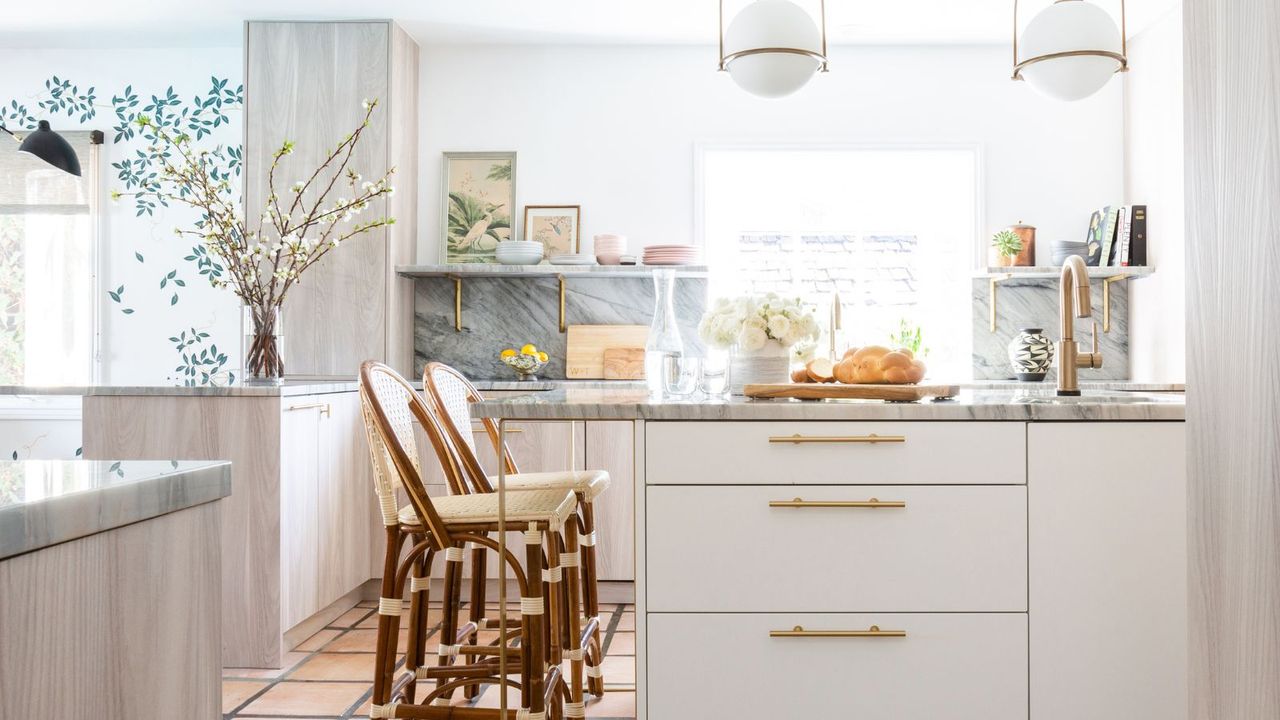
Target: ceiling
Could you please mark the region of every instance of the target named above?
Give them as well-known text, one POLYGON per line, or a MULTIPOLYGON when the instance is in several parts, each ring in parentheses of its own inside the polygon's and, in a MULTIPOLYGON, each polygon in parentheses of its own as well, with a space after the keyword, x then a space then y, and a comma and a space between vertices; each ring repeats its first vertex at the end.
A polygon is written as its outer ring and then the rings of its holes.
MULTIPOLYGON (((65 47, 204 47, 240 45, 244 19, 324 20, 352 18, 356 8, 363 18, 395 18, 421 43, 448 44, 500 43, 505 44, 713 44, 716 40, 717 0, 362 0, 358 3, 335 0, 123 0, 47 0, 10 3, 0 22, 0 48, 65 47)), ((833 44, 977 44, 1008 43, 1012 25, 1013 0, 827 0, 828 37, 833 44)), ((1181 0, 1128 0, 1129 35, 1135 35, 1178 4, 1181 0)), ((1022 0, 1024 19, 1048 5, 1050 0, 1022 0)), ((725 0, 729 17, 750 0, 725 0)), ((1093 0, 1118 15, 1120 0, 1093 0)), ((819 0, 795 0, 816 14, 819 0)))

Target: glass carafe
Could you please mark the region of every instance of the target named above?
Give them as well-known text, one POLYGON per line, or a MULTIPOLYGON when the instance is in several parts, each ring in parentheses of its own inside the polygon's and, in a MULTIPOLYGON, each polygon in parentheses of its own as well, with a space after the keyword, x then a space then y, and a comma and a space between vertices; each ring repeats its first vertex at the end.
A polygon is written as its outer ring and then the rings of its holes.
POLYGON ((645 372, 646 382, 650 393, 660 396, 665 392, 666 380, 663 375, 669 365, 664 361, 667 357, 683 357, 683 344, 675 315, 674 300, 676 273, 675 269, 659 269, 653 271, 655 294, 655 304, 654 315, 645 350, 645 372))

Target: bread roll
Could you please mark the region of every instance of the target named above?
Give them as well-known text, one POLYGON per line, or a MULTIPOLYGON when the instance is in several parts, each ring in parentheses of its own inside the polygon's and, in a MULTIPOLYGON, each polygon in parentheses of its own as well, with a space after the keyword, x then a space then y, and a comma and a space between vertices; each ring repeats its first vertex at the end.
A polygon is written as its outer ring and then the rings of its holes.
POLYGON ((834 382, 833 365, 829 359, 825 358, 817 358, 810 361, 806 366, 807 375, 812 382, 825 383, 834 382))
POLYGON ((848 384, 853 384, 857 382, 857 367, 851 358, 846 358, 834 366, 834 375, 837 382, 848 384))
POLYGON ((879 361, 878 368, 882 371, 886 371, 893 368, 905 369, 911 367, 912 358, 900 352, 894 351, 884 354, 879 361))
POLYGON ((799 367, 792 370, 791 377, 792 382, 797 383, 806 383, 810 382, 809 376, 806 367, 799 367))
POLYGON ((901 367, 890 367, 884 371, 883 375, 885 383, 898 384, 905 384, 909 382, 909 377, 908 370, 901 367))
POLYGON ((894 351, 906 355, 910 359, 914 359, 914 352, 907 348, 899 348, 894 351))
POLYGON ((926 372, 926 367, 922 360, 914 359, 912 362, 911 367, 907 369, 907 382, 914 384, 918 383, 922 381, 926 372))

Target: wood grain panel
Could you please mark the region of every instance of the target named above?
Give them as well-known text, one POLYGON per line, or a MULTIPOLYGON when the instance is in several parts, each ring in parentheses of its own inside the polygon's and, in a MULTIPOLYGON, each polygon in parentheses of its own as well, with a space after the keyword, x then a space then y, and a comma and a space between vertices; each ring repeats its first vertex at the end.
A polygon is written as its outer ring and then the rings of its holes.
POLYGON ((380 525, 375 507, 371 464, 368 456, 357 392, 324 396, 333 409, 329 417, 321 419, 320 447, 327 466, 321 475, 319 490, 319 527, 318 560, 320 597, 325 603, 341 597, 369 579, 370 527, 380 525))
MULTIPOLYGON (((283 158, 276 172, 278 191, 309 175, 363 117, 362 99, 389 99, 389 22, 250 22, 247 29, 245 99, 245 200, 248 217, 257 217, 268 193, 266 181, 274 150, 286 140, 296 142, 294 154, 283 158)), ((309 270, 304 282, 291 288, 284 311, 286 373, 307 375, 353 375, 363 359, 387 357, 388 233, 381 228, 351 241, 309 270)), ((387 148, 388 103, 380 106, 348 165, 368 179, 379 178, 388 168, 387 148)), ((360 220, 388 213, 386 198, 375 200, 360 220)))
POLYGON ((279 547, 282 575, 280 588, 280 610, 282 631, 297 625, 321 608, 319 551, 321 526, 321 510, 320 487, 326 473, 321 440, 321 424, 327 422, 315 404, 286 397, 282 403, 280 427, 280 534, 279 547))
POLYGON ((1190 541, 1190 716, 1202 720, 1262 720, 1280 717, 1280 440, 1275 427, 1280 408, 1280 221, 1280 6, 1274 0, 1204 0, 1184 3, 1184 101, 1188 259, 1188 521, 1190 541), (1223 366, 1224 349, 1233 359, 1223 366))
POLYGON ((610 486, 594 503, 598 539, 596 548, 599 580, 634 581, 635 554, 634 533, 635 523, 634 510, 635 455, 634 442, 634 424, 629 421, 586 423, 586 451, 585 468, 607 470, 610 475, 610 486))
POLYGON ((83 399, 83 446, 85 459, 121 459, 228 460, 232 462, 232 494, 223 502, 222 581, 223 663, 236 667, 279 667, 282 658, 280 605, 280 524, 279 397, 88 396, 83 399))
POLYGON ((219 536, 219 503, 208 503, 0 562, 0 718, 123 719, 220 718, 220 635, 223 623, 218 608, 221 557, 208 549, 216 546, 219 536))
POLYGON ((413 280, 395 275, 395 265, 415 264, 418 220, 418 160, 419 122, 418 117, 419 47, 394 21, 390 26, 390 87, 387 100, 387 163, 397 169, 392 181, 396 191, 388 202, 389 212, 397 221, 388 230, 389 256, 386 271, 388 326, 386 362, 408 378, 413 372, 413 280))

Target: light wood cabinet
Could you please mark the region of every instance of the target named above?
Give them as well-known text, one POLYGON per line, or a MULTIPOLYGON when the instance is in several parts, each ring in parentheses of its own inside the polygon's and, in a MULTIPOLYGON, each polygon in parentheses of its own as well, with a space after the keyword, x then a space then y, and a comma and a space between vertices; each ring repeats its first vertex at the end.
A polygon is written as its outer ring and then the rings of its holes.
POLYGON ((383 549, 366 443, 355 390, 346 392, 280 396, 262 395, 202 396, 153 394, 86 396, 83 405, 84 456, 91 459, 231 460, 233 493, 222 502, 222 568, 223 664, 229 667, 280 667, 285 652, 311 633, 311 626, 329 620, 356 602, 357 591, 370 577, 370 557, 380 557, 383 549))
POLYGON ((260 213, 268 193, 267 178, 275 152, 286 139, 295 142, 295 153, 282 159, 276 171, 277 191, 284 195, 294 178, 307 177, 364 118, 363 100, 376 98, 380 103, 348 166, 372 181, 395 167, 392 182, 397 191, 389 198, 378 198, 358 221, 389 214, 397 223, 365 234, 332 253, 307 272, 306 282, 292 287, 284 313, 285 367, 288 374, 353 377, 363 359, 380 359, 404 374, 412 369, 412 282, 395 274, 395 265, 413 263, 417 229, 417 134, 418 48, 409 36, 392 21, 292 22, 250 22, 246 24, 245 83, 245 202, 251 218, 260 213))
POLYGON ((1187 557, 1185 423, 1032 423, 1028 429, 1029 567, 1031 717, 1035 720, 1129 720, 1136 718, 1187 719, 1187 557))
POLYGON ((585 469, 602 469, 610 473, 610 487, 593 502, 598 539, 596 548, 598 576, 601 581, 633 581, 635 577, 635 515, 634 510, 635 470, 634 423, 627 421, 600 421, 585 423, 585 469))

